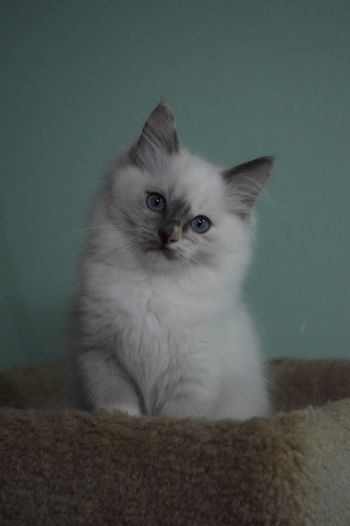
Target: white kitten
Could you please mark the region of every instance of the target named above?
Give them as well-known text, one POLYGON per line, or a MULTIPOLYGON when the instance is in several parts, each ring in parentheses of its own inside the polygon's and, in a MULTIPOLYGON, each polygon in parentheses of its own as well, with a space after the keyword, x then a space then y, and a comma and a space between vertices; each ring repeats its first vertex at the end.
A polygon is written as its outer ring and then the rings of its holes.
POLYGON ((254 237, 254 220, 251 208, 271 169, 273 158, 263 157, 228 170, 223 170, 191 154, 179 144, 173 114, 168 106, 162 103, 150 115, 136 144, 114 162, 94 203, 89 220, 89 238, 81 259, 79 289, 72 314, 72 326, 77 389, 82 407, 116 409, 135 415, 245 419, 269 414, 269 401, 259 348, 253 324, 240 297, 241 286, 251 255, 251 242, 254 237))

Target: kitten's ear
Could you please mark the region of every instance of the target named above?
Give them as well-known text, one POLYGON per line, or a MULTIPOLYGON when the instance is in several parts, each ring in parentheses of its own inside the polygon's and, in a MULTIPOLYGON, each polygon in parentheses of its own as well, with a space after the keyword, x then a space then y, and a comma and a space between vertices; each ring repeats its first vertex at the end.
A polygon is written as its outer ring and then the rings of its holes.
POLYGON ((263 187, 270 174, 274 161, 273 157, 261 157, 226 170, 223 172, 223 176, 231 191, 229 193, 232 197, 235 203, 236 210, 242 217, 246 217, 249 213, 251 208, 263 187))
POLYGON ((177 153, 179 150, 179 143, 174 116, 170 107, 162 101, 152 112, 145 123, 141 134, 136 143, 130 150, 130 157, 133 162, 142 168, 147 165, 147 161, 155 161, 161 152, 170 155, 177 153))

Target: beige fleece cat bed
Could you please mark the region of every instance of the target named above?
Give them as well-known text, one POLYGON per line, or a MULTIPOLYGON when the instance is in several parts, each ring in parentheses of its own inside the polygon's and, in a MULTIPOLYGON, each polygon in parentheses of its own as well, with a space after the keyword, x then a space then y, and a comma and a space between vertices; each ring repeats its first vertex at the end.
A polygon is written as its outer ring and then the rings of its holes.
POLYGON ((271 365, 275 381, 275 406, 279 413, 271 418, 256 418, 245 422, 134 418, 117 413, 102 412, 97 414, 59 410, 57 395, 60 385, 58 367, 50 366, 8 370, 0 372, 0 525, 7 525, 182 525, 321 525, 345 526, 350 524, 350 361, 315 361, 275 360, 271 365))

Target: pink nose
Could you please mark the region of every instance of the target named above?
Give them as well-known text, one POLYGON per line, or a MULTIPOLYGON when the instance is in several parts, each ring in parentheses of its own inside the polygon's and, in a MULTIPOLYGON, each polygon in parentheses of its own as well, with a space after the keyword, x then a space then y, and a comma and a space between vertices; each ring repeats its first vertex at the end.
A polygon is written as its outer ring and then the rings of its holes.
POLYGON ((162 244, 165 245, 176 242, 178 239, 175 234, 176 233, 169 234, 165 232, 159 231, 159 236, 162 244))
POLYGON ((162 245, 167 245, 174 242, 178 241, 179 237, 178 236, 178 231, 177 224, 175 223, 170 223, 168 224, 163 226, 159 231, 159 235, 162 245))

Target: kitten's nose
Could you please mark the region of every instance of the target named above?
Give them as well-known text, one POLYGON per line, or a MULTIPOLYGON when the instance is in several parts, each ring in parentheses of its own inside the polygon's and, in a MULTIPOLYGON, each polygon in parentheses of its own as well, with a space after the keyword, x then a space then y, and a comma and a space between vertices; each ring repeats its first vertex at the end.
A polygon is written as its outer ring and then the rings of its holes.
POLYGON ((166 245, 178 241, 179 239, 180 230, 179 225, 177 222, 170 222, 168 223, 163 225, 159 230, 159 235, 162 245, 166 245))

